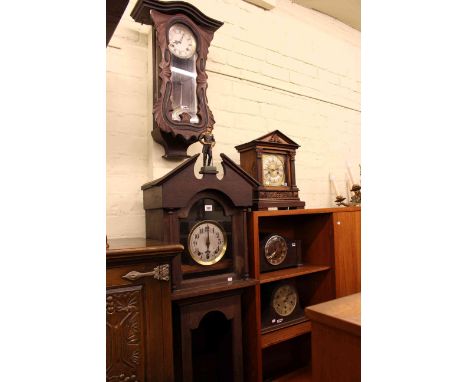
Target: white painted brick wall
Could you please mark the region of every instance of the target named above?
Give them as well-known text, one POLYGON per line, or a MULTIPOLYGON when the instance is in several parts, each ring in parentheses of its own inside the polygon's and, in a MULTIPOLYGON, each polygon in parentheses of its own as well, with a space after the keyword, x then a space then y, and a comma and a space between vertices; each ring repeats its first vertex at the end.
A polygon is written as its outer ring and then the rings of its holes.
MULTIPOLYGON (((294 4, 287 0, 278 0, 274 9, 268 11, 241 0, 194 0, 189 1, 209 16, 224 22, 212 41, 207 67, 209 78, 208 99, 216 121, 214 133, 217 141, 215 155, 222 152, 238 162, 239 156, 233 146, 246 142, 278 128, 302 146, 297 152, 296 169, 301 198, 308 208, 332 206, 334 200, 329 182, 329 172, 335 173, 338 188, 345 194, 346 178, 346 160, 352 164, 355 179, 359 177, 360 149, 360 32, 353 29, 330 17, 294 4)), ((144 236, 144 213, 140 188, 143 183, 163 175, 180 163, 162 160, 163 149, 151 139, 151 80, 149 28, 136 23, 128 16, 136 0, 132 0, 107 49, 107 233, 110 238, 144 236)), ((188 149, 189 155, 200 152, 200 145, 195 144, 188 149)))

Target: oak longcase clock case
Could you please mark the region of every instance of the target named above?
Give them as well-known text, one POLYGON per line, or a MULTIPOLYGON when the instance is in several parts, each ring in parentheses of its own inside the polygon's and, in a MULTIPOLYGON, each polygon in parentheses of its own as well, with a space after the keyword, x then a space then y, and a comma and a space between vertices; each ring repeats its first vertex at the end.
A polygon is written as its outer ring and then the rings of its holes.
POLYGON ((254 193, 254 208, 261 210, 265 210, 271 207, 275 207, 279 209, 291 209, 304 208, 305 203, 299 199, 299 190, 296 184, 295 165, 295 160, 296 150, 300 146, 278 130, 276 130, 252 141, 235 147, 240 154, 240 163, 242 168, 260 183, 254 193))

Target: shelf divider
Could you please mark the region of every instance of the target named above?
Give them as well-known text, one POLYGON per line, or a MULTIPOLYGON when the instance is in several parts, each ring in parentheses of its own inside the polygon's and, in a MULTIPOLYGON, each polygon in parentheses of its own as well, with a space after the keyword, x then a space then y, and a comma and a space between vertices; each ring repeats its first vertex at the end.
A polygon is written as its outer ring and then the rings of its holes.
POLYGON ((266 333, 261 336, 261 346, 263 350, 268 347, 291 339, 310 332, 311 330, 311 325, 309 320, 293 325, 289 326, 273 331, 266 333))
POLYGON ((260 273, 260 283, 262 284, 276 281, 289 278, 293 278, 299 276, 310 274, 318 272, 322 272, 331 269, 331 266, 306 265, 305 263, 304 265, 292 268, 288 268, 270 272, 260 273))

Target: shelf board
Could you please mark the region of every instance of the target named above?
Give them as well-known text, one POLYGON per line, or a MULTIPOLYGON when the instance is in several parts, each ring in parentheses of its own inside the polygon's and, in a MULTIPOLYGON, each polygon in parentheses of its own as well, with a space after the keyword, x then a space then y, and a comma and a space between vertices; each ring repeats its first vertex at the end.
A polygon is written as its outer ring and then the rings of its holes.
POLYGON ((261 345, 262 349, 269 347, 274 345, 291 339, 310 332, 311 330, 311 326, 310 321, 307 320, 302 322, 273 331, 266 333, 261 336, 261 345))
POLYGON ((247 280, 236 280, 229 282, 222 282, 214 284, 207 286, 188 287, 176 290, 172 292, 171 298, 173 301, 178 300, 210 294, 217 293, 229 290, 233 290, 243 288, 250 287, 258 284, 258 280, 254 279, 249 279, 247 280))
POLYGON ((294 371, 278 378, 273 381, 274 382, 310 382, 311 380, 311 368, 312 367, 308 366, 294 371))
POLYGON ((261 284, 272 282, 280 280, 314 273, 319 272, 324 272, 332 268, 329 266, 305 265, 303 265, 298 267, 292 268, 283 269, 271 272, 261 273, 259 278, 261 284))
POLYGON ((338 212, 349 212, 360 211, 362 207, 338 207, 315 209, 306 209, 284 210, 278 210, 256 211, 252 211, 252 216, 257 217, 285 216, 300 215, 307 215, 322 214, 338 212))

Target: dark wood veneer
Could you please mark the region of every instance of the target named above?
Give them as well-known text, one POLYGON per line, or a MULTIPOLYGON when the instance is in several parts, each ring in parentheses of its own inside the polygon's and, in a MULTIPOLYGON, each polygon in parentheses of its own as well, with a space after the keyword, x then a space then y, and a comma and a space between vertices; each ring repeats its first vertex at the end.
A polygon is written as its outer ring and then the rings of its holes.
POLYGON ((106 317, 107 339, 106 366, 107 381, 122 380, 126 378, 130 381, 151 381, 170 382, 174 379, 172 352, 172 336, 166 334, 172 329, 171 296, 170 281, 158 280, 151 276, 147 276, 133 281, 124 278, 129 272, 136 271, 141 273, 150 272, 156 267, 165 266, 170 266, 172 259, 183 249, 182 245, 163 243, 141 239, 125 239, 123 240, 109 240, 109 246, 106 256, 107 267, 106 274, 106 317))
POLYGON ((209 107, 206 93, 208 76, 205 69, 209 47, 215 31, 224 24, 205 15, 191 4, 180 1, 170 2, 165 2, 154 0, 139 0, 135 6, 131 14, 134 20, 149 25, 154 25, 156 30, 157 48, 154 44, 153 61, 156 73, 153 75, 161 80, 153 90, 154 105, 153 110, 155 123, 151 134, 154 140, 165 148, 164 158, 178 160, 188 157, 186 151, 189 146, 198 141, 198 137, 209 127, 213 128, 215 121, 212 113, 209 107), (172 55, 168 47, 168 32, 171 26, 177 23, 183 24, 192 31, 197 41, 196 52, 197 57, 195 63, 197 76, 196 81, 196 94, 198 106, 197 114, 199 119, 198 123, 190 123, 190 118, 184 118, 180 121, 174 121, 171 117, 171 95, 172 91, 171 74, 172 55))

